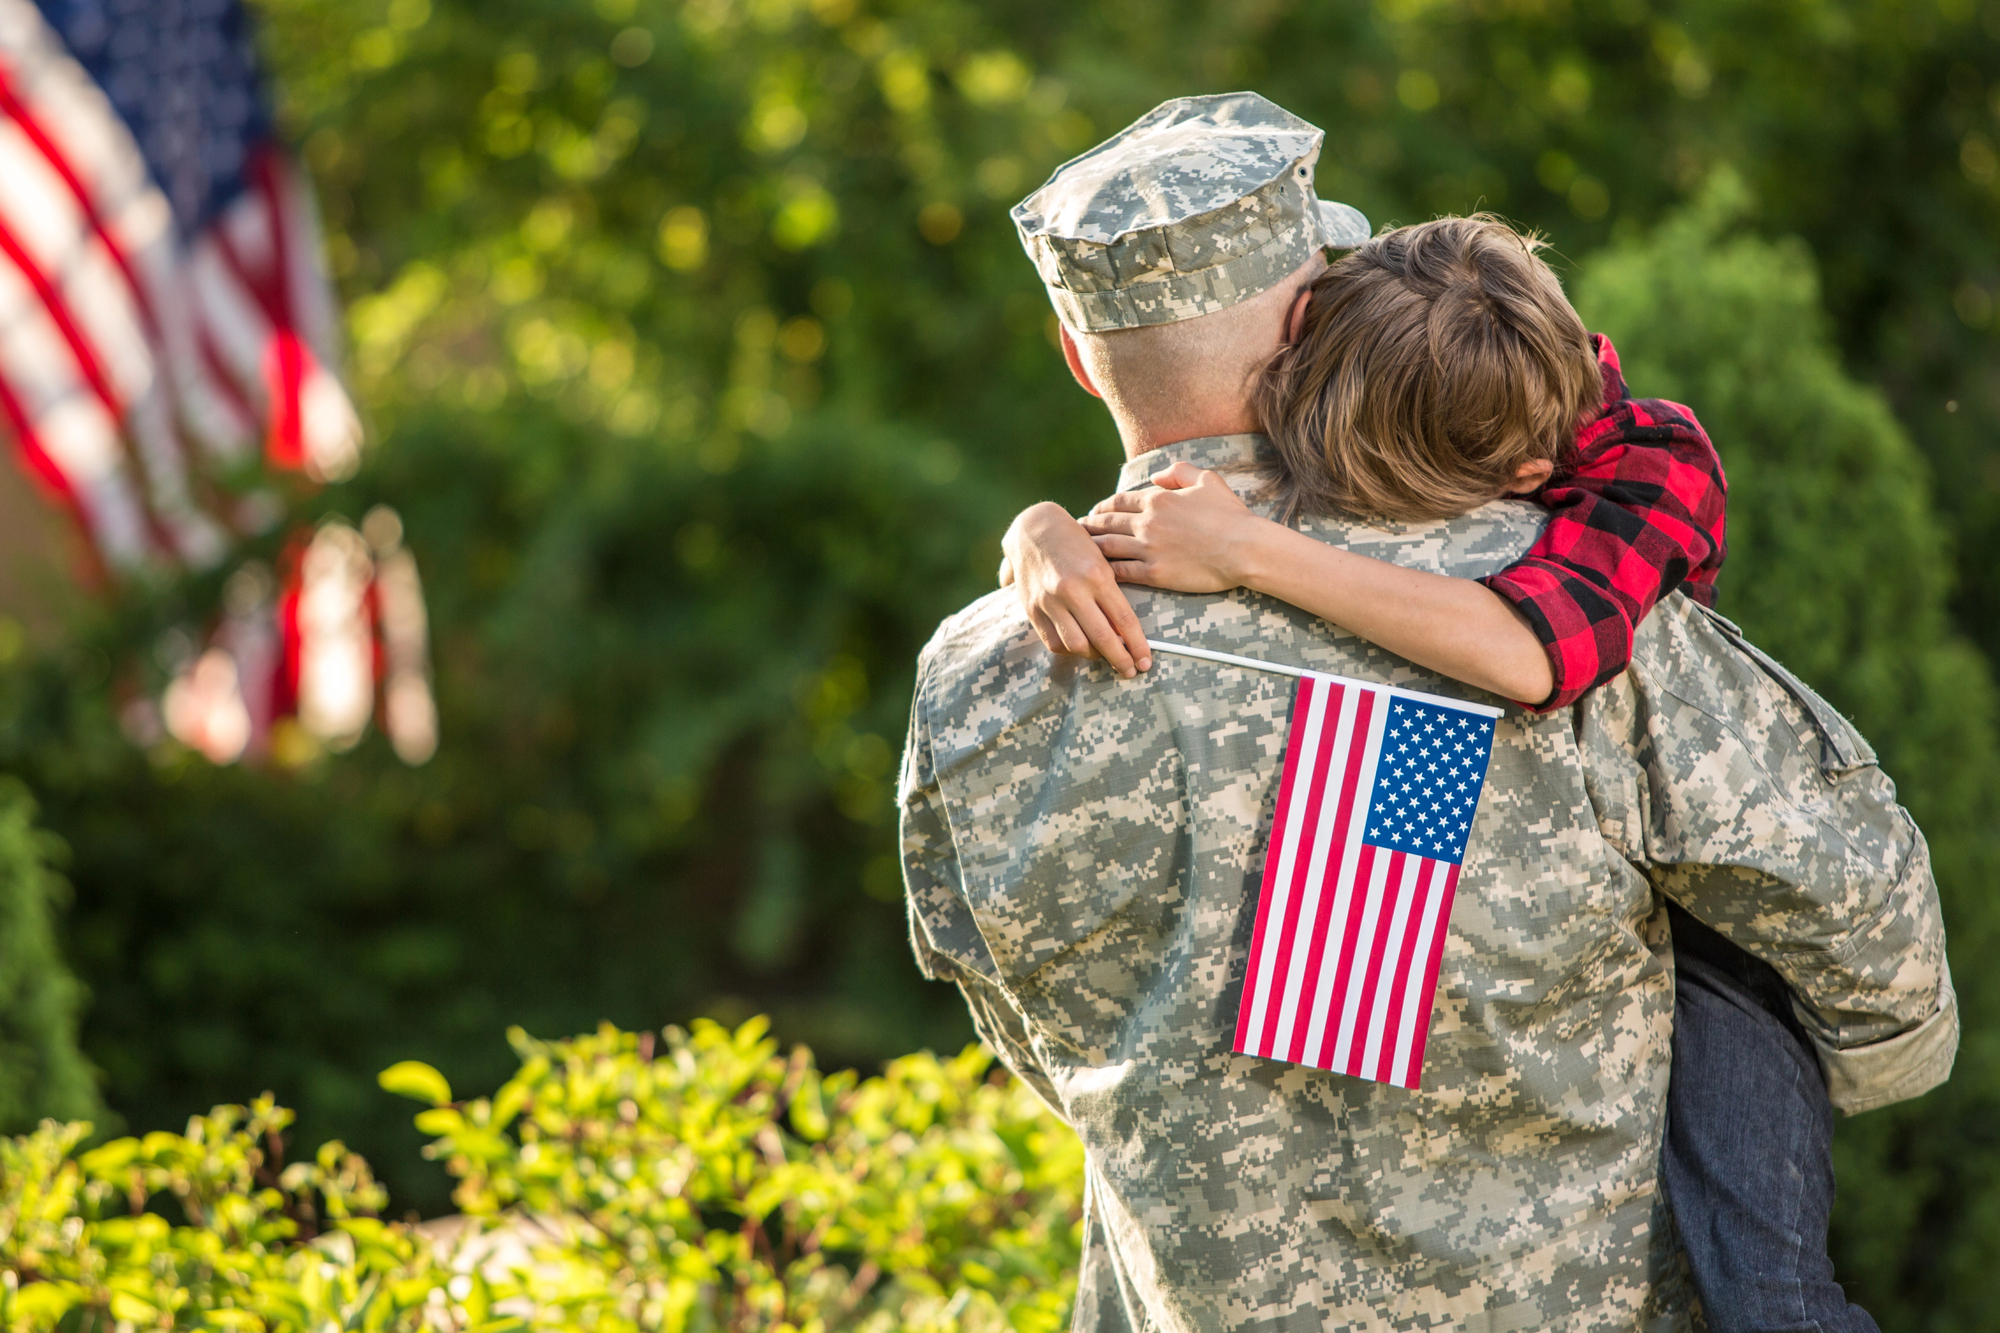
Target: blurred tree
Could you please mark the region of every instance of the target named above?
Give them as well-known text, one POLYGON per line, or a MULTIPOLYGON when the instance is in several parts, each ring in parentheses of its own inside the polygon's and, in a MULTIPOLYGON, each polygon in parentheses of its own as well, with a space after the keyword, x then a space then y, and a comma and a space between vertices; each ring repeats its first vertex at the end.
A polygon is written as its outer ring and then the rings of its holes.
POLYGON ((77 1027, 85 996, 58 950, 54 916, 66 900, 68 887, 49 865, 59 846, 33 823, 34 806, 20 782, 0 777, 0 1133, 22 1132, 44 1118, 70 1120, 102 1118, 93 1073, 77 1047, 77 1027))
POLYGON ((77 566, 77 538, 67 515, 34 490, 27 476, 9 460, 0 470, 0 660, 11 659, 18 650, 17 640, 50 633, 59 621, 59 609, 75 587, 71 577, 77 566))
MULTIPOLYGON (((1052 478, 1102 478, 1117 453, 1111 429, 1067 383, 1048 340, 1048 312, 996 203, 1095 132, 971 13, 650 11, 527 4, 444 7, 402 0, 385 8, 286 3, 269 28, 325 202, 331 257, 353 289, 354 374, 381 443, 365 476, 325 498, 351 514, 380 498, 396 504, 427 577, 445 745, 425 770, 402 771, 376 741, 337 761, 305 755, 290 780, 211 769, 166 746, 141 759, 121 751, 105 674, 217 594, 203 581, 131 599, 99 630, 0 689, 0 762, 26 770, 78 854, 74 954, 96 987, 89 1046, 134 1122, 173 1123, 233 1086, 271 1087, 300 1106, 303 1136, 341 1134, 387 1161, 410 1160, 410 1132, 376 1094, 368 1071, 413 1055, 474 1083, 503 1073, 507 1022, 545 1033, 770 1007, 782 1029, 845 1063, 965 1040, 969 1024, 950 990, 925 985, 907 960, 890 795, 915 651, 941 616, 991 584, 1004 520, 1052 478)), ((389 1184, 419 1207, 441 1204, 443 1177, 399 1167, 389 1184)))
POLYGON ((1763 240, 1738 230, 1745 200, 1739 179, 1724 172, 1697 206, 1665 223, 1651 238, 1620 243, 1585 261, 1574 297, 1589 324, 1613 331, 1628 377, 1647 392, 1691 404, 1719 442, 1730 477, 1730 556, 1720 587, 1722 609, 1856 720, 1929 838, 1946 913, 1967 1035, 1952 1082, 1917 1102, 1844 1123, 1839 1133, 1837 1244, 1841 1276, 1886 1327, 1977 1328, 1989 1325, 1992 1288, 1984 1267, 1999 1236, 1989 1216, 2000 1191, 2000 1149, 1990 1130, 2000 1112, 2000 1073, 1986 1016, 2000 1010, 2000 986, 1979 962, 1997 943, 1991 888, 2000 876, 2000 769, 1994 679, 1986 661, 1954 628, 1946 609, 1950 540, 1930 499, 1927 468, 1879 394, 1844 375, 1829 339, 1813 263, 1803 243, 1763 240))

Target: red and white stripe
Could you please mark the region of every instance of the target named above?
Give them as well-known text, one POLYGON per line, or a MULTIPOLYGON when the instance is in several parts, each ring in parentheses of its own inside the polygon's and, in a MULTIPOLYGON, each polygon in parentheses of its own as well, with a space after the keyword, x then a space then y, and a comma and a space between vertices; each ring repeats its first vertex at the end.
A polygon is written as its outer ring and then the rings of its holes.
POLYGON ((328 367, 334 339, 331 296, 316 263, 318 237, 309 191, 277 153, 266 149, 253 164, 251 185, 191 247, 176 232, 165 196, 150 178, 137 145, 102 91, 67 53, 30 0, 0 0, 0 416, 26 470, 73 512, 105 567, 120 570, 177 565, 208 568, 222 559, 247 510, 227 502, 262 426, 270 464, 323 477, 344 476, 358 460, 359 428, 352 406, 328 367))
MULTIPOLYGON (((276 469, 305 471, 318 478, 337 478, 351 472, 358 459, 360 428, 350 403, 329 368, 336 332, 325 281, 317 268, 318 228, 309 190, 277 153, 266 150, 251 163, 251 185, 194 244, 188 269, 195 323, 193 352, 179 372, 191 395, 220 419, 239 421, 252 412, 266 423, 265 460, 276 469)), ((241 437, 233 435, 224 448, 239 451, 241 437)))
POLYGON ((1393 690, 1309 674, 1300 678, 1233 1048, 1239 1053, 1302 1064, 1413 1089, 1418 1086, 1458 864, 1369 845, 1363 837, 1393 690))
POLYGON ((186 503, 186 476, 171 441, 158 436, 157 385, 141 267, 161 264, 171 243, 164 199, 148 180, 137 149, 105 98, 24 0, 0 0, 0 179, 8 183, 0 193, 0 403, 27 470, 70 504, 106 564, 126 568, 182 558, 181 543, 203 549, 203 524, 186 503), (128 407, 136 404, 152 435, 143 451, 124 428, 128 407))

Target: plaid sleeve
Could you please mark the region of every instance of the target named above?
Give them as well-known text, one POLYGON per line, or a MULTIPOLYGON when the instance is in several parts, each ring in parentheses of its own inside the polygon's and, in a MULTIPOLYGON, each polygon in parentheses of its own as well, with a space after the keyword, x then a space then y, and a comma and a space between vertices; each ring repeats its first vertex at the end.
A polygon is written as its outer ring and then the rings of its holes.
POLYGON ((1585 692, 1622 672, 1629 663, 1635 629, 1658 601, 1679 588, 1704 605, 1713 605, 1715 580, 1725 557, 1726 476, 1713 446, 1689 408, 1662 400, 1630 398, 1610 339, 1593 334, 1605 387, 1605 406, 1580 429, 1574 454, 1535 498, 1550 510, 1549 526, 1518 563, 1481 581, 1522 611, 1548 652, 1555 683, 1551 697, 1532 707, 1539 712, 1569 706, 1585 692))

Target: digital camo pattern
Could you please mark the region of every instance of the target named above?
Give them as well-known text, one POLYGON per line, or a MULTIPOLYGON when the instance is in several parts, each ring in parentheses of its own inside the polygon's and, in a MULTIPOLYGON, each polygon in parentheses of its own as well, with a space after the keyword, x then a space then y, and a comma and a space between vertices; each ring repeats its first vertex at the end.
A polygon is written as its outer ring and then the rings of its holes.
MULTIPOLYGON (((1082 1135, 1088 1158, 1086 1257, 1074 1326, 1082 1330, 1689 1329, 1699 1319, 1655 1184, 1674 995, 1661 890, 1783 970, 1806 999, 1808 1022, 1851 1106, 1912 1094, 1946 1074, 1955 1031, 1937 903, 1921 841, 1858 736, 1739 646, 1725 624, 1676 596, 1645 621, 1629 673, 1566 713, 1504 716, 1451 920, 1421 1092, 1229 1053, 1286 732, 1290 678, 1164 655, 1138 680, 1043 651, 1007 590, 945 622, 923 655, 903 778, 903 846, 914 946, 925 971, 961 984, 983 1037, 1082 1135)), ((1272 600, 1248 594, 1189 596, 1132 590, 1151 636, 1462 698, 1472 692, 1272 600)), ((1465 576, 1501 568, 1535 539, 1541 511, 1506 501, 1455 520, 1386 529, 1309 519, 1311 534, 1418 568, 1465 576)), ((1215 468, 1252 459, 1258 436, 1177 444, 1126 466, 1127 488, 1177 457, 1215 468)))
POLYGON ((1321 248, 1356 246, 1370 235, 1365 217, 1349 206, 1317 200, 1313 179, 1323 137, 1322 131, 1252 92, 1170 100, 1094 149, 1057 169, 1048 182, 1011 211, 1015 224, 1061 318, 1075 330, 1101 331, 1174 322, 1220 311, 1271 288, 1321 248))

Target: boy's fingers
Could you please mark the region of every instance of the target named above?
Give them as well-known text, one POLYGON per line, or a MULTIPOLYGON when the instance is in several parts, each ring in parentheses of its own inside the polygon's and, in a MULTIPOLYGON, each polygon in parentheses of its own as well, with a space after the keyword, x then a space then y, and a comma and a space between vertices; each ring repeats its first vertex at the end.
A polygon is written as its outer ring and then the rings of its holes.
POLYGON ((1178 461, 1166 469, 1152 475, 1149 479, 1153 485, 1162 489, 1181 489, 1195 484, 1203 477, 1203 469, 1185 461, 1178 461))
POLYGON ((1076 619, 1068 610, 1055 610, 1050 613, 1050 618, 1063 645, 1062 651, 1071 655, 1094 660, 1097 655, 1088 636, 1078 624, 1076 619))
POLYGON ((1096 515, 1121 512, 1128 513, 1139 512, 1143 505, 1142 495, 1137 492, 1117 492, 1094 505, 1089 514, 1096 515))
POLYGON ((1114 576, 1119 582, 1146 585, 1153 584, 1152 571, 1149 563, 1141 560, 1114 560, 1109 563, 1114 576))
POLYGON ((1100 600, 1100 605, 1108 618, 1112 628, 1120 637, 1131 659, 1141 672, 1151 670, 1151 651, 1144 631, 1129 601, 1121 592, 1114 590, 1109 600, 1100 600))
POLYGON ((1136 668, 1124 642, 1100 609, 1095 604, 1078 610, 1078 622, 1088 635, 1093 646, 1102 657, 1119 675, 1129 678, 1136 675, 1136 668))
POLYGON ((1065 652, 1060 640, 1048 618, 1033 607, 1029 607, 1027 613, 1032 627, 1046 649, 1055 654, 1061 654, 1065 652))
POLYGON ((1121 534, 1103 534, 1093 538, 1100 552, 1109 560, 1144 558, 1147 552, 1146 544, 1139 539, 1121 534))
POLYGON ((1136 513, 1120 513, 1092 514, 1080 522, 1085 531, 1094 536, 1117 534, 1130 536, 1134 533, 1138 517, 1136 513))

